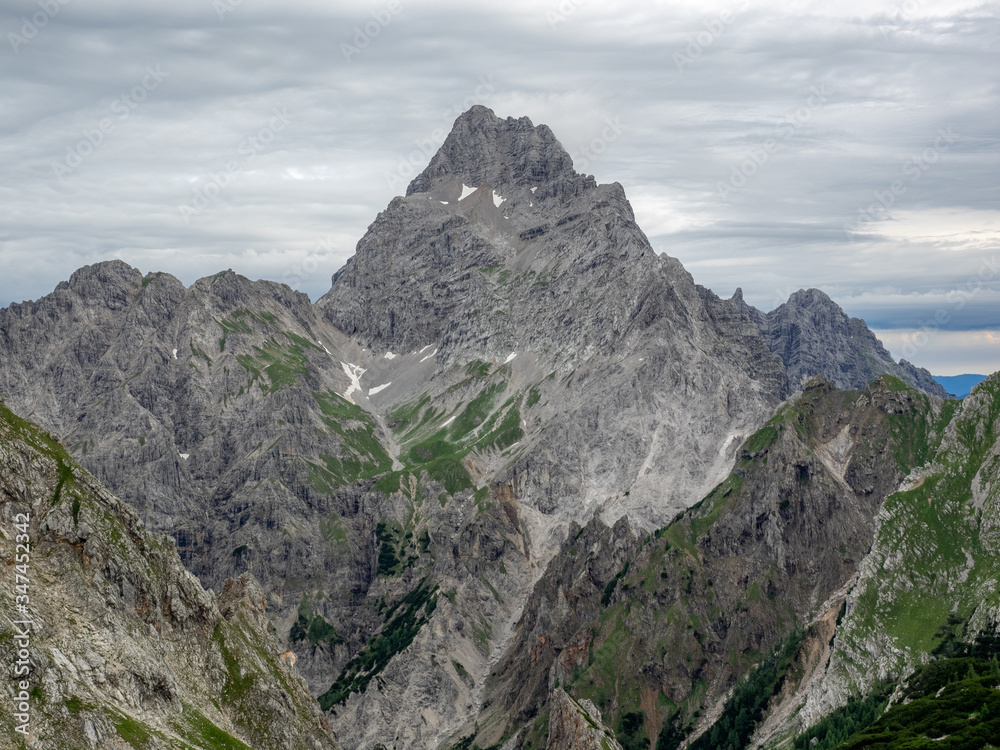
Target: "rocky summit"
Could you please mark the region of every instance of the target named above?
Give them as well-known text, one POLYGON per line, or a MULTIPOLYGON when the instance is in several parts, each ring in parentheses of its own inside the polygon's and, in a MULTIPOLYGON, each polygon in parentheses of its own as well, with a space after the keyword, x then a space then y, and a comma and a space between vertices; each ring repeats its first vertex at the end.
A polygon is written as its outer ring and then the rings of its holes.
POLYGON ((928 663, 938 639, 950 637, 952 655, 989 633, 995 617, 972 602, 990 599, 977 550, 951 536, 933 549, 892 536, 909 524, 898 490, 947 483, 955 534, 979 534, 988 549, 995 391, 989 380, 964 402, 951 401, 927 372, 893 359, 868 329, 817 290, 799 291, 770 314, 698 286, 677 260, 655 252, 638 226, 623 187, 580 174, 549 128, 475 107, 462 116, 426 169, 379 215, 317 303, 283 285, 223 272, 190 285, 116 261, 82 268, 43 299, 0 309, 0 391, 11 410, 2 448, 27 457, 21 436, 41 425, 40 457, 10 461, 3 478, 11 509, 30 500, 65 575, 50 572, 75 622, 63 623, 49 600, 39 685, 49 738, 66 728, 78 746, 296 747, 395 748, 606 748, 749 747, 791 741, 863 703, 928 663), (899 632, 893 618, 927 603, 902 594, 916 589, 955 599, 957 609, 921 608, 921 624, 899 632), (908 554, 929 572, 944 549, 956 552, 946 579, 897 567, 908 554), (175 655, 188 648, 198 656, 170 656, 154 680, 143 648, 175 655), (63 466, 71 468, 81 502, 64 501, 63 466), (170 686, 156 697, 115 670, 170 686), (894 564, 899 594, 881 588, 877 572, 894 564), (248 710, 253 702, 275 709, 265 722, 248 710), (983 470, 962 462, 962 450, 977 451, 983 470))
POLYGON ((862 388, 881 374, 891 374, 925 392, 944 398, 950 396, 926 369, 916 367, 903 359, 898 364, 861 319, 848 317, 827 295, 818 289, 800 290, 789 297, 788 301, 766 315, 742 301, 742 291, 738 289, 733 299, 756 323, 764 337, 770 350, 782 359, 792 383, 800 383, 815 375, 823 375, 839 388, 848 389, 862 388))

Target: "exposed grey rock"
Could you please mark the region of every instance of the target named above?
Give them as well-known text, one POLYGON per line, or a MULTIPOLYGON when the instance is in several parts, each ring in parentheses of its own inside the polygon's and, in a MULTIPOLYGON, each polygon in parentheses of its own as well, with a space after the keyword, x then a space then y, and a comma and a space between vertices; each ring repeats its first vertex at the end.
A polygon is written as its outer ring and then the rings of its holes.
POLYGON ((593 186, 593 180, 578 175, 574 170, 571 158, 546 125, 534 126, 528 117, 499 119, 488 108, 476 105, 459 118, 444 143, 421 174, 413 180, 407 191, 407 195, 430 192, 440 180, 462 176, 473 186, 487 184, 505 192, 511 189, 547 185, 581 184, 593 186))
POLYGON ((621 750, 621 745, 615 740, 612 732, 603 726, 600 711, 588 700, 576 701, 565 693, 560 687, 552 692, 550 703, 550 717, 547 750, 621 750))
MULTIPOLYGON (((0 388, 16 408, 60 435, 77 459, 137 510, 149 529, 173 536, 184 563, 207 585, 221 590, 225 581, 251 569, 262 582, 283 638, 294 621, 302 598, 324 592, 318 612, 339 629, 373 627, 378 614, 357 611, 356 591, 366 591, 374 576, 372 532, 379 513, 369 510, 378 499, 364 497, 362 488, 346 487, 320 491, 310 477, 324 456, 351 454, 344 437, 328 424, 316 394, 325 394, 330 407, 349 407, 339 396, 351 383, 343 364, 357 362, 361 350, 317 317, 307 297, 277 283, 252 282, 229 271, 199 281, 188 289, 168 274, 142 275, 118 260, 81 269, 46 298, 0 310, 0 388)), ((319 692, 348 656, 346 646, 297 644, 299 665, 319 692)), ((381 429, 372 417, 354 406, 360 421, 342 420, 346 428, 372 429, 376 443, 381 429)))
MULTIPOLYGON (((395 199, 359 243, 356 255, 335 275, 331 291, 316 303, 326 319, 377 353, 401 353, 434 346, 438 365, 444 368, 477 359, 509 366, 513 381, 537 388, 544 404, 542 431, 527 438, 519 460, 499 469, 499 477, 513 479, 516 495, 548 516, 568 512, 559 526, 604 502, 610 519, 625 514, 648 528, 662 523, 724 475, 739 435, 750 433, 786 391, 786 379, 780 361, 769 354, 754 326, 725 302, 695 284, 677 260, 655 254, 637 224, 620 184, 602 185, 572 171, 546 127, 533 128, 525 118, 502 120, 479 106, 462 116, 431 166, 413 182, 406 197, 395 199), (462 200, 463 186, 477 190, 462 200)), ((380 377, 393 383, 384 400, 398 404, 435 390, 433 381, 401 382, 390 364, 380 377)))

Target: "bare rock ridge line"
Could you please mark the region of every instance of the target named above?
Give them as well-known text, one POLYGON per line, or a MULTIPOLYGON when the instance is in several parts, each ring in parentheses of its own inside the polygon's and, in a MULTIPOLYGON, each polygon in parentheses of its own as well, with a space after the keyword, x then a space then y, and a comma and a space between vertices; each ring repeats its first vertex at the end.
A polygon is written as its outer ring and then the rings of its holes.
POLYGON ((698 286, 679 261, 651 249, 619 184, 602 185, 579 173, 549 128, 475 107, 463 115, 426 169, 380 213, 317 303, 281 284, 221 272, 187 287, 167 273, 143 274, 118 260, 81 268, 45 298, 0 309, 0 392, 14 411, 59 436, 70 456, 125 502, 151 532, 171 535, 185 567, 216 592, 248 572, 259 582, 268 620, 345 748, 447 748, 458 742, 536 748, 544 720, 557 710, 556 736, 613 748, 608 733, 655 739, 667 723, 682 737, 705 728, 693 714, 711 709, 746 669, 724 658, 728 649, 764 651, 787 635, 792 616, 767 610, 772 597, 785 599, 801 619, 855 573, 883 499, 902 479, 896 454, 876 455, 874 445, 899 447, 884 414, 917 414, 926 427, 944 394, 927 372, 893 360, 870 331, 817 290, 799 292, 767 314, 698 286), (625 627, 677 643, 670 652, 619 652, 625 627), (644 692, 618 691, 625 670, 640 670, 644 692), (776 410, 814 374, 849 392, 808 380, 791 412, 776 410), (817 569, 807 540, 822 537, 824 566, 817 569), (669 602, 676 612, 662 624, 649 613, 669 602), (650 595, 624 614, 626 591, 650 595), (734 555, 744 544, 757 556, 748 568, 734 555), (665 711, 661 694, 686 713, 665 711), (831 519, 850 519, 839 532, 831 519))

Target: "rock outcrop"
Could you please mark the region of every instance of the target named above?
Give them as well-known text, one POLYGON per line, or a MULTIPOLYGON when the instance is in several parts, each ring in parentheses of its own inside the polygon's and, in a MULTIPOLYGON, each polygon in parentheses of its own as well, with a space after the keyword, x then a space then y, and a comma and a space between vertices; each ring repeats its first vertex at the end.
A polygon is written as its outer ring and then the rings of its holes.
POLYGON ((814 684, 795 727, 800 730, 845 704, 851 696, 870 693, 881 681, 900 681, 950 639, 973 643, 979 634, 994 635, 1000 624, 1000 566, 997 555, 1000 549, 1000 377, 995 374, 981 383, 954 410, 954 414, 941 429, 925 464, 915 468, 879 511, 872 548, 861 562, 859 580, 851 592, 824 679, 814 684))
POLYGON ((621 750, 621 745, 615 740, 612 732, 603 726, 600 711, 588 700, 576 701, 567 695, 560 687, 552 693, 547 746, 547 750, 621 750))

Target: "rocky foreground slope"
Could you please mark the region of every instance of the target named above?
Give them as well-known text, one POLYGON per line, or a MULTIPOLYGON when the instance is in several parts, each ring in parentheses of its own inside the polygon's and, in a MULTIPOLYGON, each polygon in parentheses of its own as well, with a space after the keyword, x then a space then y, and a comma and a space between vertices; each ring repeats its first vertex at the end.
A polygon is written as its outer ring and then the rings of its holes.
POLYGON ((545 747, 551 713, 566 700, 592 701, 623 747, 688 748, 832 747, 845 740, 849 747, 913 747, 912 742, 943 741, 942 747, 981 747, 996 741, 990 690, 1000 682, 1000 605, 995 537, 1000 511, 1000 376, 993 375, 962 403, 931 398, 886 375, 861 392, 838 390, 815 378, 742 446, 736 471, 704 500, 652 535, 635 535, 623 521, 611 529, 596 520, 574 532, 571 544, 550 563, 515 631, 513 646, 491 675, 482 712, 468 728, 471 747, 545 747), (922 716, 891 707, 921 700, 922 716))
MULTIPOLYGON (((744 444, 734 473, 695 506, 652 535, 636 535, 623 522, 610 529, 597 520, 576 531, 536 587, 515 632, 514 644, 492 675, 483 712, 477 719, 479 747, 488 747, 502 737, 518 736, 517 747, 534 747, 544 730, 543 709, 556 685, 578 700, 591 699, 619 734, 667 747, 711 727, 729 690, 751 667, 803 626, 831 618, 826 638, 876 534, 876 519, 883 502, 910 470, 928 460, 951 415, 943 404, 890 378, 876 381, 865 391, 838 391, 823 380, 814 380, 744 444)), ((825 644, 816 642, 811 672, 825 644)))
POLYGON ((208 591, 183 567, 169 539, 145 531, 134 510, 112 495, 76 463, 56 438, 16 416, 0 401, 0 557, 4 564, 4 584, 0 592, 3 628, 0 634, 0 657, 12 678, 2 681, 4 709, 0 714, 0 748, 201 748, 334 750, 337 746, 316 703, 269 630, 264 593, 250 575, 227 581, 218 594, 208 591), (9 709, 27 703, 27 716, 9 709))
MULTIPOLYGON (((492 742, 521 731, 529 716, 547 716, 549 657, 526 667, 517 660, 531 626, 549 618, 548 573, 570 564, 579 528, 586 528, 601 569, 588 574, 606 587, 645 535, 668 524, 727 478, 743 444, 813 369, 837 382, 868 329, 834 324, 815 336, 800 322, 762 327, 760 312, 698 286, 677 260, 654 252, 638 226, 621 186, 580 175, 549 129, 475 107, 463 116, 426 170, 377 217, 326 295, 314 305, 285 286, 223 272, 186 288, 176 278, 111 262, 83 268, 44 299, 0 309, 0 391, 17 410, 60 436, 76 459, 131 506, 149 529, 173 536, 184 564, 212 589, 250 570, 260 582, 272 624, 346 747, 439 747, 466 736, 479 715, 492 742), (524 699, 512 699, 516 677, 527 685, 524 699)), ((721 689, 740 673, 716 659, 703 677, 721 689)), ((611 724, 636 710, 595 702, 611 724)), ((888 370, 869 367, 852 370, 850 385, 888 370)), ((762 645, 780 630, 773 622, 756 636, 762 645)), ((585 621, 588 596, 570 604, 585 621)), ((878 503, 863 505, 872 518, 878 503)))

